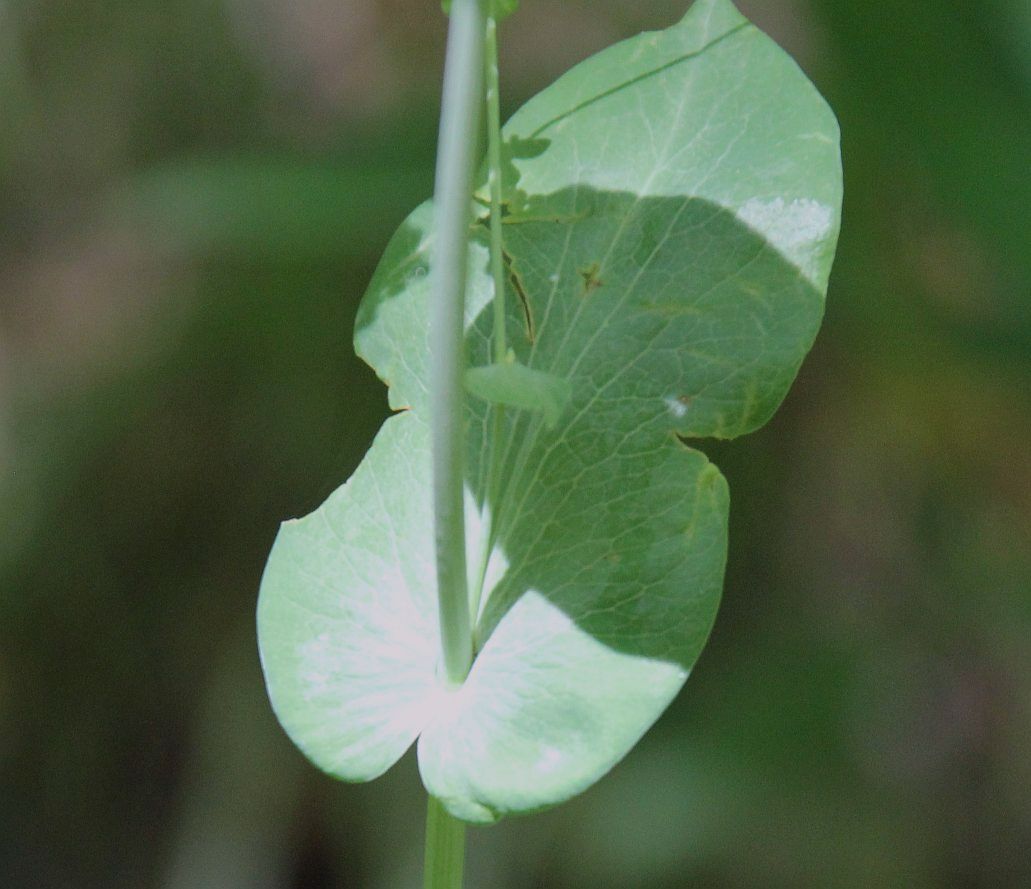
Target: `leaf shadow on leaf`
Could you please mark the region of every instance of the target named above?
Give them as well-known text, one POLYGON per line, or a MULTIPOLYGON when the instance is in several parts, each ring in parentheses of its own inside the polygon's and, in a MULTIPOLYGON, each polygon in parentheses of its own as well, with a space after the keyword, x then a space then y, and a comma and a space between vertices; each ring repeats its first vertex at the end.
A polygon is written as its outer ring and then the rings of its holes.
MULTIPOLYGON (((553 429, 535 412, 504 411, 501 486, 490 482, 492 409, 483 401, 468 402, 467 481, 476 512, 493 515, 492 551, 477 630, 478 655, 457 708, 425 731, 419 747, 424 779, 462 817, 478 821, 549 806, 582 791, 626 754, 676 695, 705 645, 717 611, 726 561, 729 494, 723 475, 689 440, 735 437, 762 426, 782 400, 815 336, 823 310, 823 297, 801 271, 731 211, 699 198, 643 196, 576 188, 529 199, 525 216, 506 224, 506 248, 536 320, 537 338, 526 337, 514 292, 506 302, 511 345, 524 365, 567 379, 573 394, 553 429)), ((486 304, 467 334, 472 362, 486 362, 493 313, 486 304)))
MULTIPOLYGON (((645 35, 572 73, 508 124, 524 136, 506 144, 504 207, 507 343, 522 366, 562 379, 571 395, 546 425, 540 410, 498 409, 475 397, 467 399, 467 544, 473 589, 485 579, 476 628, 477 655, 465 684, 455 689, 439 680, 428 422, 432 206, 426 203, 412 214, 389 245, 358 316, 355 348, 389 386, 390 406, 407 412, 388 421, 354 477, 311 521, 290 526, 267 568, 262 625, 282 720, 322 767, 349 780, 376 777, 417 737, 420 768, 427 789, 460 818, 478 822, 555 805, 587 788, 625 755, 674 698, 705 644, 718 605, 727 550, 728 489, 721 473, 694 444, 698 439, 731 439, 763 426, 783 399, 818 329, 839 212, 836 124, 801 75, 746 25, 728 0, 697 0, 683 24, 661 34, 645 35), (746 114, 741 109, 781 107, 794 92, 806 115, 746 114), (732 30, 750 44, 734 49, 727 40, 732 30), (694 62, 717 43, 709 66, 694 62), (627 90, 656 75, 647 91, 627 90)), ((465 345, 473 368, 491 361, 493 285, 482 191, 470 234, 465 345)))
MULTIPOLYGON (((529 202, 529 196, 518 187, 521 175, 517 161, 533 160, 543 155, 551 144, 550 140, 542 138, 525 139, 517 137, 511 137, 502 144, 502 180, 504 184, 504 216, 524 210, 529 202)), ((482 192, 487 203, 489 203, 489 192, 484 188, 482 192)), ((481 179, 485 184, 487 180, 486 164, 481 179)))
MULTIPOLYGON (((508 341, 521 364, 568 380, 571 397, 553 427, 536 411, 505 410, 500 441, 500 485, 490 479, 494 409, 480 399, 467 399, 467 472, 470 566, 482 565, 484 514, 493 516, 483 607, 477 623, 478 654, 466 683, 455 693, 441 687, 433 663, 436 626, 427 416, 432 207, 417 208, 391 242, 359 314, 355 348, 391 386, 391 405, 410 410, 388 421, 356 474, 311 520, 286 525, 269 562, 262 594, 263 657, 278 681, 269 687, 281 719, 313 759, 333 773, 355 780, 379 775, 418 734, 420 763, 426 786, 460 817, 477 822, 557 804, 586 788, 626 754, 676 695, 706 642, 718 606, 726 557, 729 496, 723 475, 687 439, 734 437, 761 426, 780 403, 814 337, 823 310, 822 296, 803 273, 731 210, 692 196, 653 196, 599 191, 581 186, 531 197, 524 212, 506 218, 508 341), (517 281, 537 321, 531 342, 515 287, 517 281)), ((472 226, 466 345, 471 366, 490 359, 493 287, 483 225, 472 226)))
MULTIPOLYGON (((721 476, 699 451, 685 445, 684 438, 732 438, 761 426, 779 405, 816 333, 822 313, 823 298, 797 269, 728 210, 697 198, 646 198, 577 188, 529 201, 526 216, 534 221, 506 226, 507 245, 539 327, 535 343, 519 335, 519 316, 512 312, 516 294, 509 294, 510 325, 518 357, 529 366, 569 379, 573 394, 569 408, 552 431, 531 414, 506 414, 504 479, 498 503, 490 503, 482 440, 491 430, 483 405, 473 405, 468 471, 477 503, 495 516, 497 543, 508 567, 483 612, 479 637, 485 641, 527 590, 535 590, 606 646, 643 657, 669 659, 689 669, 701 650, 715 614, 725 555, 726 495, 721 476)), ((474 356, 489 334, 490 313, 485 311, 467 340, 474 356)))
MULTIPOLYGON (((490 410, 484 402, 469 399, 468 483, 478 507, 495 515, 495 546, 507 568, 488 595, 479 628, 481 647, 527 591, 535 591, 604 645, 635 656, 672 661, 689 670, 703 646, 715 614, 725 557, 726 490, 718 470, 683 439, 735 437, 761 426, 779 405, 816 333, 822 313, 823 297, 799 270, 728 209, 695 197, 650 197, 578 187, 528 199, 522 212, 505 218, 506 250, 537 321, 538 339, 530 343, 511 276, 507 304, 510 340, 520 362, 570 380, 573 399, 554 430, 547 429, 535 413, 506 411, 503 441, 505 459, 498 503, 488 503, 490 410)), ((426 389, 427 381, 404 378, 424 373, 430 345, 425 327, 427 288, 412 288, 412 272, 429 265, 428 211, 401 228, 384 262, 392 277, 375 282, 359 316, 357 339, 389 308, 410 321, 423 339, 395 359, 361 350, 384 378, 406 391, 426 389)), ((492 314, 485 240, 477 229, 469 285, 478 309, 466 339, 471 366, 489 363, 492 314)))

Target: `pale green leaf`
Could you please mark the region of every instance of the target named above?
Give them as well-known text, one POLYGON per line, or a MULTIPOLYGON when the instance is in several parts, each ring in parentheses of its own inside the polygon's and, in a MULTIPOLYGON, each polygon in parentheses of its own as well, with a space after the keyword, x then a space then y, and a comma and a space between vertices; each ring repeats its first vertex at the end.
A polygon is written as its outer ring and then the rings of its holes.
POLYGON ((282 525, 263 577, 258 617, 260 653, 273 708, 300 748, 322 768, 346 780, 367 780, 382 774, 406 751, 424 727, 436 692, 435 670, 438 648, 432 541, 427 531, 433 518, 424 474, 429 432, 416 413, 406 412, 387 421, 355 475, 311 516, 282 525))
MULTIPOLYGON (((726 552, 727 486, 691 438, 731 438, 762 426, 782 400, 818 329, 839 223, 841 182, 837 127, 830 110, 791 60, 744 20, 727 0, 699 0, 683 22, 662 33, 640 35, 589 59, 525 106, 505 128, 508 172, 505 225, 508 338, 522 367, 564 381, 570 395, 558 423, 549 429, 542 411, 504 411, 500 485, 489 482, 494 408, 479 398, 468 399, 467 503, 469 561, 475 585, 485 565, 484 604, 477 620, 478 655, 465 686, 450 693, 437 681, 427 414, 427 308, 432 240, 430 205, 417 209, 389 246, 357 319, 356 348, 389 384, 392 406, 411 409, 388 423, 353 479, 310 519, 284 526, 263 581, 259 617, 263 658, 276 712, 292 737, 319 766, 345 779, 374 778, 419 734, 419 763, 426 787, 459 817, 478 822, 553 805, 585 789, 625 755, 675 696, 704 646, 718 605, 726 552)), ((484 224, 472 234, 466 344, 472 367, 489 364, 493 297, 484 224)))

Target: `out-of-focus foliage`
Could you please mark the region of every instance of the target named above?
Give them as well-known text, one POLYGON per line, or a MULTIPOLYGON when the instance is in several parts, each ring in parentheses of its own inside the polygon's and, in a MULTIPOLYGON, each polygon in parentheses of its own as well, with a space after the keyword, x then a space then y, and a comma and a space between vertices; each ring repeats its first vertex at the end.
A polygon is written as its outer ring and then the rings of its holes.
MULTIPOLYGON (((3 0, 0 12, 0 480, 0 885, 15 887, 394 887, 418 883, 422 801, 412 762, 368 788, 328 784, 299 760, 265 707, 253 639, 253 609, 260 570, 280 518, 309 512, 356 464, 386 412, 382 388, 350 349, 356 304, 390 232, 430 188, 443 17, 436 2, 197 0, 3 0)), ((890 10, 839 0, 770 0, 741 8, 793 52, 836 109, 843 129, 846 213, 824 332, 781 414, 757 437, 707 449, 732 483, 730 570, 720 622, 689 686, 648 739, 598 788, 551 814, 473 833, 470 886, 1017 887, 1031 884, 1031 469, 1025 447, 1031 420, 1031 176, 1031 25, 1024 0, 967 4, 901 0, 890 10)), ((512 108, 578 59, 636 29, 666 26, 684 12, 680 0, 526 0, 501 33, 506 99, 512 108)))

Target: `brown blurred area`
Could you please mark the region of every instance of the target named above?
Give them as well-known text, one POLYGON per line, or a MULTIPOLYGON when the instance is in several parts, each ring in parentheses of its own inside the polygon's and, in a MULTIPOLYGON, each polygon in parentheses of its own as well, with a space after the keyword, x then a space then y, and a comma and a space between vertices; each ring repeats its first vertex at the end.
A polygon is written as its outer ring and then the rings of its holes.
MULTIPOLYGON (((0 0, 0 561, 0 885, 14 889, 303 889, 419 886, 424 801, 411 760, 370 786, 337 785, 306 764, 277 727, 262 688, 253 628, 257 585, 278 521, 310 511, 352 472, 386 413, 385 391, 350 347, 356 305, 392 230, 430 192, 445 18, 434 0, 221 0, 0 0)), ((471 833, 470 887, 849 887, 1023 887, 1031 885, 1031 319, 1031 8, 1025 0, 966 3, 901 0, 889 8, 835 0, 751 0, 740 7, 796 57, 840 115, 846 174, 845 221, 824 331, 782 411, 761 434, 709 449, 732 484, 731 557, 723 608, 711 644, 679 700, 633 754, 598 786, 560 810, 471 833)), ((679 19, 687 0, 526 0, 502 32, 504 102, 509 112, 577 61, 619 38, 679 19)))

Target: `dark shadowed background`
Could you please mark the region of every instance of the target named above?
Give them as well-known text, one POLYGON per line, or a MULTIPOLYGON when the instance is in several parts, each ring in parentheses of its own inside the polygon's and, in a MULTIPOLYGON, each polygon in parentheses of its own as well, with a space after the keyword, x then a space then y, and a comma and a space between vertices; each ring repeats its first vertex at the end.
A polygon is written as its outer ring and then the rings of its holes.
MULTIPOLYGON (((256 654, 254 612, 258 580, 279 520, 308 512, 352 472, 386 413, 385 391, 350 348, 358 299, 392 230, 430 191, 445 21, 435 0, 0 0, 0 814, 0 885, 14 889, 402 889, 419 885, 424 800, 411 758, 373 786, 341 786, 311 769, 280 732, 265 699, 256 654)), ((839 112, 847 178, 844 225, 823 334, 780 414, 761 434, 709 449, 732 484, 731 548, 725 602, 711 643, 683 694, 637 749, 599 786, 557 811, 470 834, 469 888, 706 887, 1031 887, 1031 12, 1029 0, 901 0, 889 6, 845 0, 751 0, 741 7, 794 55, 839 112)), ((527 0, 502 31, 504 94, 509 111, 586 55, 624 36, 679 19, 688 0, 527 0)))

